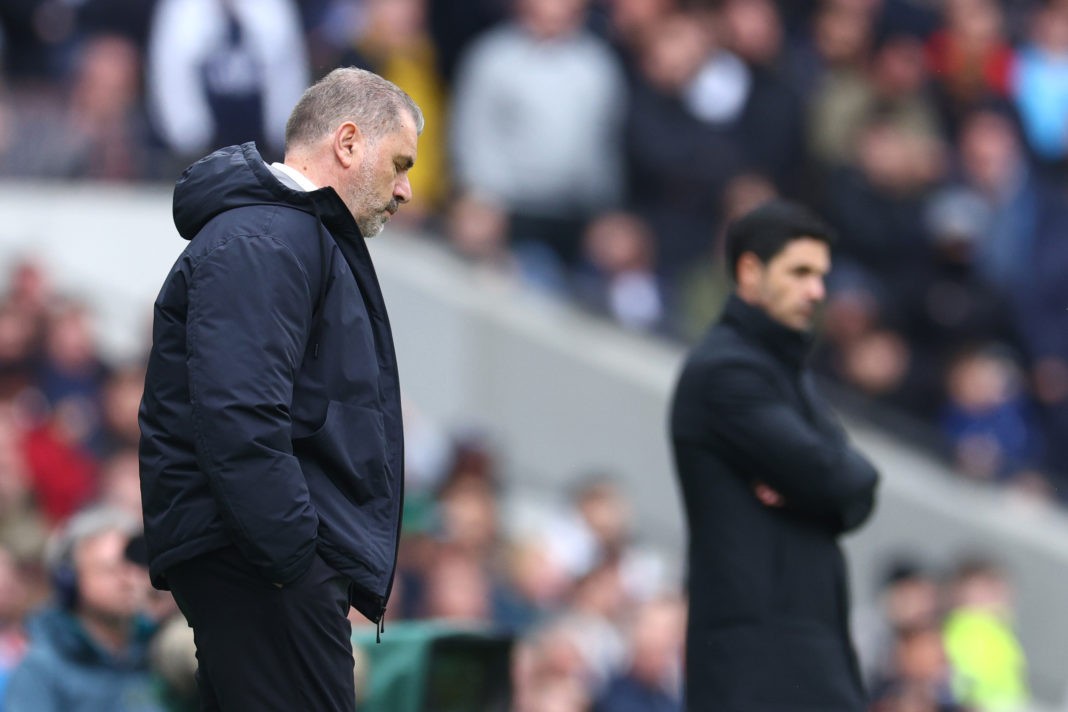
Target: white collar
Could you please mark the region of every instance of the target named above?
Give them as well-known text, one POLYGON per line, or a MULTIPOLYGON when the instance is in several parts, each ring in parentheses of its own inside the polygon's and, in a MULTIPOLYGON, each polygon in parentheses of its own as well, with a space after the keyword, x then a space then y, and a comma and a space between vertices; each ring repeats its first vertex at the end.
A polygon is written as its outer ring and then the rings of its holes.
POLYGON ((299 171, 292 167, 280 162, 275 162, 271 164, 271 168, 280 171, 289 177, 302 189, 309 192, 319 188, 299 171))

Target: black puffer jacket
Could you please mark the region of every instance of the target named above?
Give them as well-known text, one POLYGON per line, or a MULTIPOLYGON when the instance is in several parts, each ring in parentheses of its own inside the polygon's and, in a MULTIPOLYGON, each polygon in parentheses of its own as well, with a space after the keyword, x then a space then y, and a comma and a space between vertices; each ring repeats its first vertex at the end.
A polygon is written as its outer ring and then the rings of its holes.
POLYGON ((306 193, 282 185, 251 143, 222 149, 191 166, 176 183, 173 215, 179 233, 191 241, 172 269, 155 303, 152 347, 141 410, 141 479, 146 535, 154 584, 165 588, 167 568, 217 548, 233 544, 271 582, 287 583, 305 571, 316 553, 352 580, 352 604, 372 621, 380 619, 393 582, 403 491, 403 438, 396 358, 386 309, 364 238, 335 190, 328 188, 306 193))

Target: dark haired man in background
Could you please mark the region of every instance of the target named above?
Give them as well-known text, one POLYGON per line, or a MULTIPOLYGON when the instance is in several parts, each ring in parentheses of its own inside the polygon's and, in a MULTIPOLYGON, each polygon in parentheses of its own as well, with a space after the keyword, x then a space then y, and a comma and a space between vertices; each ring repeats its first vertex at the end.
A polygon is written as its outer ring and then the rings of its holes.
POLYGON ((845 564, 837 537, 863 523, 872 511, 878 473, 855 449, 816 392, 805 362, 818 309, 825 296, 824 280, 830 268, 831 232, 820 220, 799 205, 773 200, 742 217, 727 230, 727 255, 735 287, 722 316, 688 358, 674 394, 670 423, 675 458, 689 523, 689 589, 691 606, 687 637, 687 709, 726 712, 786 712, 790 711, 861 712, 866 709, 865 691, 848 630, 848 596, 845 564))

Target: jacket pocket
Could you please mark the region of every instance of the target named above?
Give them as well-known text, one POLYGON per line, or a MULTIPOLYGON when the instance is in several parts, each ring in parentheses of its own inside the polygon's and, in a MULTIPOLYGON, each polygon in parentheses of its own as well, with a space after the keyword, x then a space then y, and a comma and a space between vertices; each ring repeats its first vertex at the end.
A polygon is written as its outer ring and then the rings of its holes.
POLYGON ((392 497, 392 490, 387 467, 383 415, 374 409, 330 400, 324 423, 310 435, 293 439, 294 453, 299 459, 314 500, 320 500, 329 493, 314 491, 317 481, 324 478, 346 499, 357 505, 363 505, 374 499, 392 497))

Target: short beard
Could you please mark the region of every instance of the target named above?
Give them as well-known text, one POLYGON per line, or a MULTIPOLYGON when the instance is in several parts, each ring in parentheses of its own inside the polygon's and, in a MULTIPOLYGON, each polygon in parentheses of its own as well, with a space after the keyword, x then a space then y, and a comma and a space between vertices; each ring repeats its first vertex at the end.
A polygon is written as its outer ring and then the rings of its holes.
POLYGON ((362 218, 357 219, 357 224, 362 236, 366 239, 372 238, 381 233, 385 225, 385 220, 383 216, 377 214, 362 218))
POLYGON ((381 206, 371 204, 369 199, 374 199, 366 193, 373 182, 374 167, 368 154, 360 166, 358 180, 352 195, 352 210, 354 218, 361 233, 364 238, 371 238, 381 233, 385 225, 386 219, 381 206))

